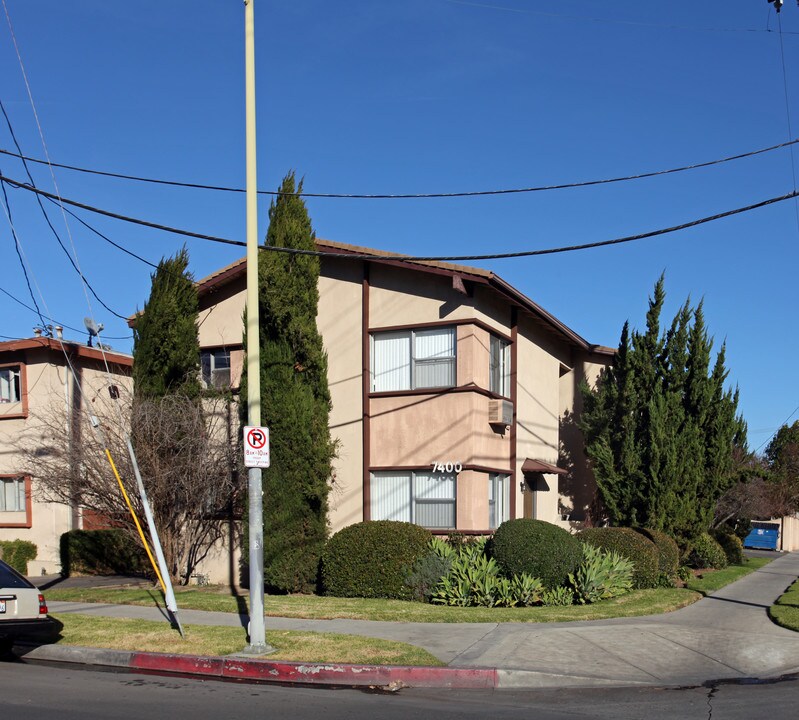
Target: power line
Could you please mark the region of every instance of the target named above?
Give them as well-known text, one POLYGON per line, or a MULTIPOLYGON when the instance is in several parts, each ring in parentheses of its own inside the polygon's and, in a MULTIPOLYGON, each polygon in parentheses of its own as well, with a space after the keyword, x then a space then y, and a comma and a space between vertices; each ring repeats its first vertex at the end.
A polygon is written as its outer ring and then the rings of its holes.
MULTIPOLYGON (((754 156, 794 145, 799 139, 789 140, 783 143, 714 160, 661 170, 624 176, 576 182, 517 188, 454 192, 391 194, 372 194, 312 193, 308 192, 284 193, 277 191, 259 190, 258 194, 272 196, 289 195, 312 198, 343 199, 436 199, 520 194, 595 186, 642 179, 678 173, 708 167, 754 156)), ((235 187, 167 180, 92 169, 78 166, 56 163, 48 163, 53 167, 94 175, 154 184, 177 187, 236 193, 245 193, 244 189, 235 187)), ((39 164, 48 164, 47 161, 0 149, 0 154, 39 164)))
MULTIPOLYGON (((75 271, 101 305, 109 312, 120 319, 126 320, 126 317, 118 313, 111 308, 103 301, 83 274, 81 270, 64 244, 59 234, 52 223, 47 212, 42 203, 41 197, 37 195, 36 200, 47 224, 58 244, 66 255, 70 263, 75 271)), ((0 98, 0 109, 4 118, 13 141, 21 157, 21 149, 9 117, 4 106, 0 98)), ((32 187, 36 186, 26 160, 22 158, 23 165, 29 180, 32 187)))
POLYGON ((780 429, 788 423, 799 410, 799 406, 797 406, 790 414, 770 436, 760 445, 756 448, 755 453, 759 452, 761 448, 762 448, 778 433, 780 429))
MULTIPOLYGON (((259 246, 261 250, 301 255, 334 257, 358 260, 394 260, 423 262, 438 261, 474 261, 537 256, 583 250, 631 242, 667 234, 697 226, 764 207, 797 197, 799 192, 793 191, 788 194, 668 227, 628 236, 607 240, 545 249, 475 255, 431 256, 382 255, 371 253, 342 254, 333 252, 302 250, 269 246, 259 246)), ((179 235, 233 246, 246 247, 246 242, 184 230, 108 211, 80 202, 60 197, 59 202, 119 220, 179 235)), ((56 197, 48 192, 0 174, 0 182, 4 181, 13 186, 51 198, 56 197)))
MULTIPOLYGON (((28 305, 0 286, 0 292, 22 307, 32 312, 37 313, 42 321, 42 325, 46 327, 44 320, 46 319, 55 324, 64 328, 80 334, 85 334, 85 329, 81 329, 70 326, 44 314, 39 314, 36 309, 28 305)), ((122 336, 111 336, 103 335, 103 338, 117 340, 127 340, 132 338, 132 335, 122 336)))
MULTIPOLYGON (((674 24, 669 24, 590 16, 557 13, 504 6, 466 0, 443 0, 447 2, 465 6, 519 14, 529 14, 547 17, 605 24, 611 24, 638 27, 645 27, 702 32, 747 33, 771 33, 775 32, 768 29, 752 28, 743 28, 703 27, 674 24)), ((799 34, 795 32, 785 34, 799 34)))
POLYGON ((13 221, 11 210, 6 190, 6 183, 0 180, 0 187, 4 199, 3 206, 11 231, 14 242, 15 249, 23 272, 30 295, 35 307, 30 309, 37 314, 43 326, 44 324, 44 319, 32 288, 30 278, 23 258, 19 240, 13 221))

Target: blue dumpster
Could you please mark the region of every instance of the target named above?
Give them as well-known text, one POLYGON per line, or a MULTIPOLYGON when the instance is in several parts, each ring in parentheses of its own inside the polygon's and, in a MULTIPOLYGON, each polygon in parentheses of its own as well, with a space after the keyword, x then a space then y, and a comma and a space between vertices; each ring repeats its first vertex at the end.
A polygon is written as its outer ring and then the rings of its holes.
POLYGON ((743 545, 748 548, 752 548, 773 550, 777 550, 777 546, 779 534, 779 525, 774 523, 752 522, 752 529, 745 539, 743 545))

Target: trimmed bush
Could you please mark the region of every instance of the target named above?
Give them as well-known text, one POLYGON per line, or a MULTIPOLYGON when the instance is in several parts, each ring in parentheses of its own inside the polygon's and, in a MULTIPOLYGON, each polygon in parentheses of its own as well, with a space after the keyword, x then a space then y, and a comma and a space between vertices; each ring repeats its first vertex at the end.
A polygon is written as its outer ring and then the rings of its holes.
POLYGON ((432 534, 422 527, 409 523, 393 521, 369 521, 348 526, 331 537, 323 550, 321 570, 324 594, 341 597, 413 599, 413 591, 405 583, 415 564, 428 553, 432 534))
POLYGON ((658 567, 660 572, 669 578, 675 577, 679 568, 680 554, 679 548, 675 540, 665 533, 654 529, 639 529, 638 532, 655 544, 658 554, 658 567))
POLYGON ((36 558, 38 550, 37 546, 33 543, 28 541, 18 539, 10 541, 0 541, 0 558, 22 575, 28 575, 27 563, 36 558))
POLYGON ((743 550, 743 544, 740 538, 732 531, 728 531, 724 528, 715 530, 710 534, 719 544, 722 548, 727 558, 729 564, 740 565, 745 563, 746 559, 743 550))
POLYGON ((101 530, 74 530, 61 534, 60 541, 61 572, 65 577, 72 574, 93 575, 148 575, 151 571, 146 555, 143 549, 120 529, 103 529, 101 530))
POLYGON ((709 533, 703 533, 694 539, 693 543, 693 547, 691 551, 688 564, 695 568, 724 569, 728 564, 727 557, 723 548, 709 533))
POLYGON ((659 581, 658 558, 658 550, 652 541, 630 528, 610 527, 603 528, 591 528, 581 531, 577 536, 581 541, 607 551, 614 551, 633 562, 635 568, 633 576, 633 586, 638 589, 657 587, 659 581))
POLYGON ((525 574, 540 579, 544 588, 551 589, 567 584, 569 574, 574 572, 582 560, 582 550, 579 541, 564 529, 543 521, 528 519, 515 519, 501 523, 488 546, 488 552, 496 561, 501 571, 508 577, 525 574))

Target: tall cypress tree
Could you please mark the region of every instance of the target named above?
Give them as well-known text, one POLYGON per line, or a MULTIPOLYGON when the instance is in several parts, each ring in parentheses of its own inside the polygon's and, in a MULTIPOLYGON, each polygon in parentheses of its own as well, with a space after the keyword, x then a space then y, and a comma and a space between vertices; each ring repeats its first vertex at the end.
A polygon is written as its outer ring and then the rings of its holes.
MULTIPOLYGON (((311 591, 315 586, 320 555, 328 533, 328 495, 335 449, 329 430, 330 396, 327 381, 327 357, 316 324, 320 262, 318 257, 266 250, 259 253, 259 292, 262 417, 270 429, 270 468, 264 472, 264 575, 266 585, 278 590, 293 592, 311 591)), ((291 172, 283 180, 278 197, 270 206, 266 247, 315 251, 314 234, 305 204, 300 195, 302 185, 291 172)))
POLYGON ((192 275, 188 270, 189 259, 188 250, 184 247, 174 257, 162 259, 152 277, 151 291, 143 312, 137 319, 133 329, 134 341, 133 351, 134 359, 133 374, 136 396, 156 398, 169 394, 180 393, 189 397, 197 397, 200 391, 199 372, 199 345, 197 329, 198 309, 198 298, 192 275))
POLYGON ((746 427, 737 413, 738 395, 724 388, 727 377, 724 345, 710 370, 712 344, 705 325, 702 304, 693 310, 687 300, 665 333, 660 334, 660 317, 665 297, 663 277, 659 278, 649 305, 645 333, 631 332, 625 322, 615 363, 603 373, 594 389, 582 386, 585 404, 581 425, 600 494, 612 522, 619 525, 654 528, 670 533, 684 545, 710 525, 716 501, 734 480, 733 449, 745 446, 746 427))

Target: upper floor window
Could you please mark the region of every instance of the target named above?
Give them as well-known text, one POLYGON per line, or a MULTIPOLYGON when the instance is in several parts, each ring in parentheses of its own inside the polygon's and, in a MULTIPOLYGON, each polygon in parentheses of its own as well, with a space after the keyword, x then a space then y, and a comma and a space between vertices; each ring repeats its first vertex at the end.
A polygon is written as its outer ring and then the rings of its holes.
POLYGON ((21 398, 20 387, 20 370, 19 366, 9 366, 0 368, 0 403, 13 403, 20 402, 21 398))
POLYGON ((18 477, 14 478, 0 478, 0 512, 20 512, 26 510, 25 495, 25 481, 24 477, 18 477))
POLYGON ((208 388, 224 389, 230 387, 231 377, 230 352, 225 349, 217 349, 215 350, 205 350, 201 352, 201 376, 203 387, 208 388))
POLYGON ((493 335, 490 338, 489 382, 490 382, 489 390, 504 397, 510 397, 510 343, 506 340, 493 335))
POLYGON ((376 392, 453 387, 456 381, 456 342, 455 329, 451 327, 395 331, 375 333, 371 336, 371 360, 372 390, 376 392))

